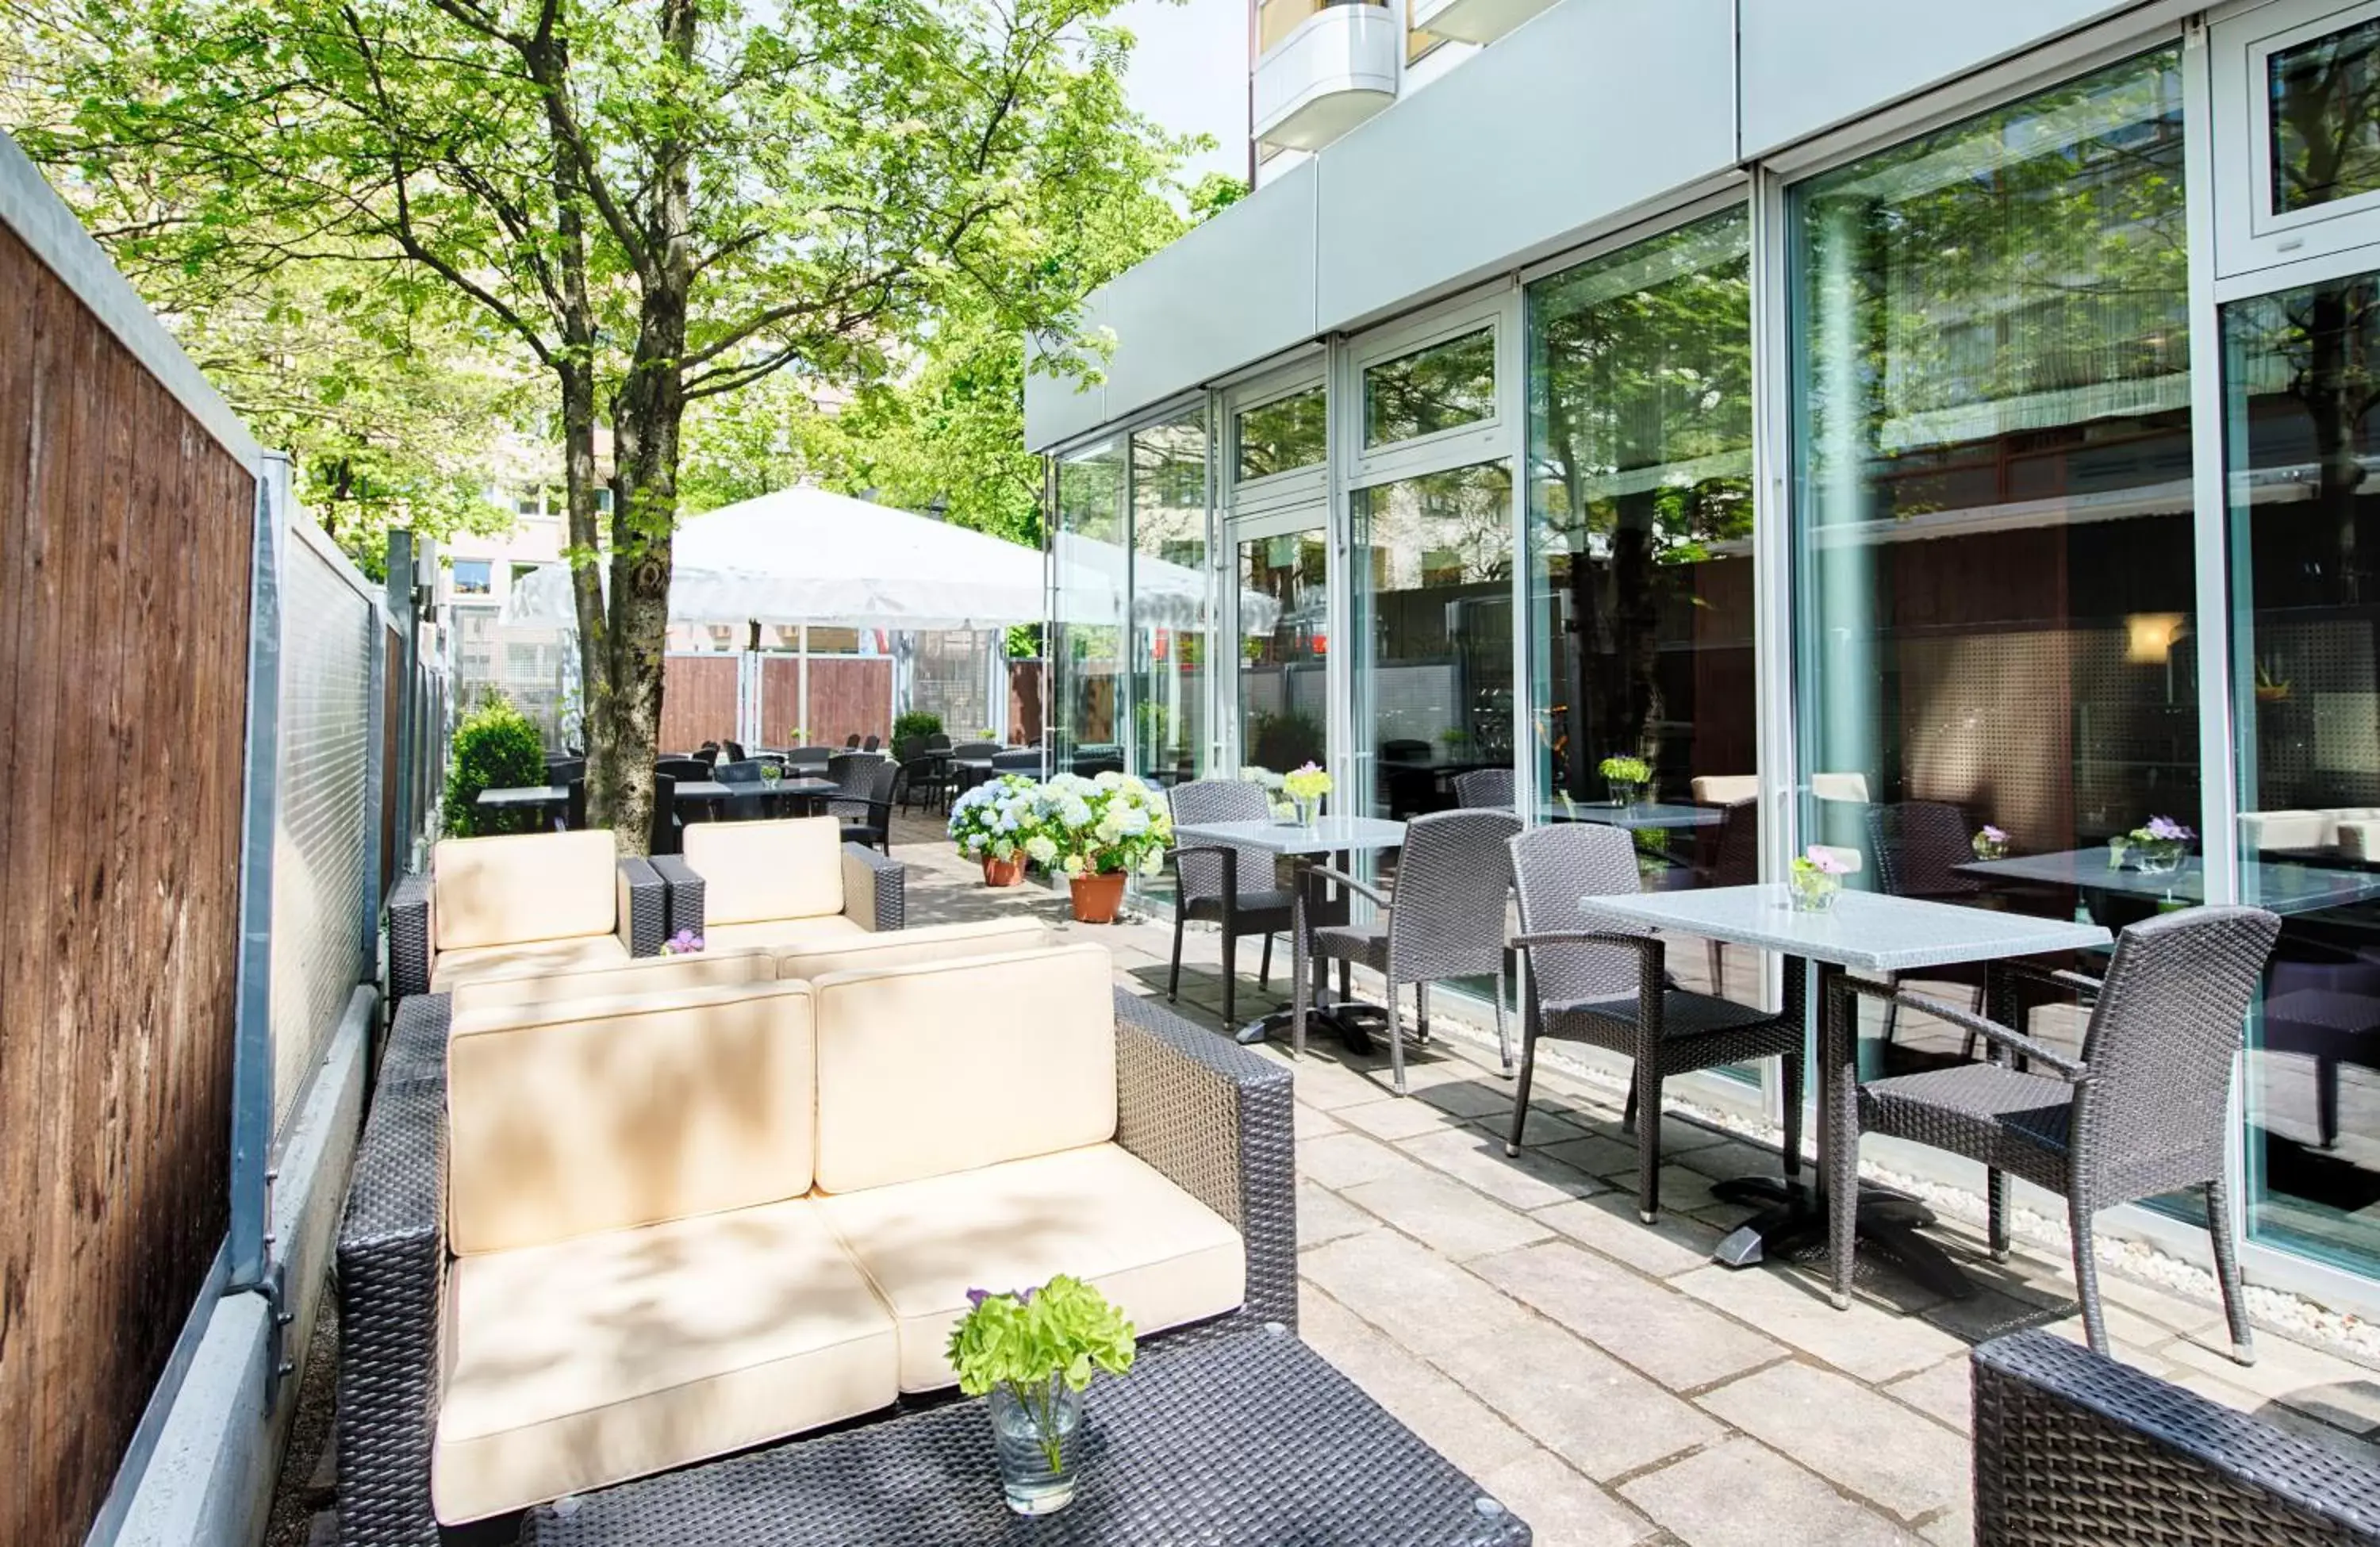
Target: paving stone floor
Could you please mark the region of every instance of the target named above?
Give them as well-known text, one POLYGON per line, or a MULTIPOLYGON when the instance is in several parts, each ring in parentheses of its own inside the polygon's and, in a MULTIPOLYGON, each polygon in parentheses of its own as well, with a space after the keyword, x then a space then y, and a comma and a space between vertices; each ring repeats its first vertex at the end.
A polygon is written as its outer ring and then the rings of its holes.
MULTIPOLYGON (((1709 1248, 1747 1212, 1713 1198, 1711 1181, 1776 1171, 1777 1153, 1677 1115, 1665 1119, 1662 1223, 1645 1228, 1633 1210, 1634 1148, 1620 1127, 1620 1090, 1541 1069, 1524 1154, 1508 1160, 1500 1144, 1512 1097, 1490 1048, 1440 1037, 1410 1065, 1411 1099, 1395 1099, 1383 1068, 1320 1044, 1295 1064, 1305 1337, 1332 1362, 1533 1524, 1540 1547, 1612 1547, 1639 1542, 1713 1547, 1970 1541, 1967 1349, 1998 1332, 2042 1325, 2082 1338, 2065 1261, 2021 1247, 2010 1263, 1991 1263, 1978 1232, 1948 1221, 1937 1231, 1985 1287, 1972 1300, 1945 1302, 1884 1272, 1864 1276, 1852 1309, 1835 1311, 1814 1276, 1794 1267, 1719 1268, 1709 1248)), ((2260 1328, 2256 1367, 2233 1364, 2218 1309, 2102 1272, 2111 1335, 2126 1361, 2380 1465, 2380 1372, 2260 1328)), ((993 892, 940 839, 939 825, 913 818, 896 828, 895 855, 910 864, 911 921, 931 922, 1022 907, 1063 923, 1064 895, 1035 885, 993 892)), ((1120 981, 1141 993, 1164 993, 1171 922, 1130 918, 1115 927, 1064 926, 1111 947, 1120 981)), ((1218 936, 1194 928, 1186 940, 1181 1009, 1200 1023, 1221 1028, 1218 936)), ((1255 989, 1253 941, 1241 954, 1243 1017, 1276 1002, 1255 989)))

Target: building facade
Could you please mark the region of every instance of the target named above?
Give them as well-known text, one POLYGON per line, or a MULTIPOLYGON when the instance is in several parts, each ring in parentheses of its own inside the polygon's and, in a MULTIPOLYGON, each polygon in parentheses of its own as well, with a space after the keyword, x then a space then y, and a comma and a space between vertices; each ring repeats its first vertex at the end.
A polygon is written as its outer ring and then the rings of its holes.
MULTIPOLYGON (((1028 383, 1027 436, 1050 463, 1051 737, 1060 755, 1171 779, 1316 761, 1334 772, 1338 809, 1401 817, 1447 803, 1461 771, 1510 766, 1525 820, 1561 821, 1607 794, 1606 760, 1641 758, 1658 799, 1717 813, 1640 846, 1648 887, 1772 879, 1812 842, 1858 857, 1856 883, 2120 923, 2197 899, 2258 902, 2288 920, 2237 1089, 2241 1221, 2259 1275, 2348 1301, 2380 1298, 2380 502, 2366 487, 2380 434, 2380 0, 2267 0, 2228 6, 2039 0, 1914 11, 1879 0, 1562 0, 1512 21, 1429 84, 1373 110, 1090 300, 1114 349, 1090 382, 1038 373, 1028 383), (2203 861, 2163 893, 2109 878, 2110 843, 2159 816, 2202 833, 2203 861), (1968 871, 1986 824, 2022 865, 1968 871)), ((1713 1078, 1708 1097, 1776 1103, 1775 1090, 1713 1078)), ((1757 993, 1758 963, 1685 964, 1757 993)), ((1868 1028, 1874 1062, 1923 1056, 1868 1028)))

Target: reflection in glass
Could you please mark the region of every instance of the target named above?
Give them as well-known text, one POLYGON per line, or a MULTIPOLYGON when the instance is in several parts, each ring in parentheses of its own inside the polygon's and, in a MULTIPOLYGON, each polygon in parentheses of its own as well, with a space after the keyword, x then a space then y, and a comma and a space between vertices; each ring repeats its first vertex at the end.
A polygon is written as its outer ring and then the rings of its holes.
POLYGON ((2380 343, 2380 276, 2363 274, 2240 302, 2224 310, 2229 485, 2241 898, 2282 914, 2284 930, 2252 1029, 2247 1092, 2250 1230, 2369 1273, 2380 1270, 2380 496, 2369 475, 2380 445, 2373 410, 2380 343))
POLYGON ((1240 542, 1238 568, 1240 588, 1239 757, 1241 764, 1283 774, 1309 762, 1326 766, 1327 552, 1322 530, 1318 529, 1249 539, 1240 542))
POLYGON ((1131 436, 1134 651, 1132 692, 1135 772, 1167 784, 1197 776, 1206 746, 1205 684, 1207 633, 1213 604, 1207 572, 1206 430, 1202 409, 1183 419, 1136 431, 1131 436))
POLYGON ((1640 866, 1653 885, 1744 884, 1756 879, 1753 566, 1752 401, 1748 213, 1739 207, 1540 282, 1529 291, 1531 626, 1536 640, 1532 708, 1541 820, 1569 819, 1610 798, 1603 761, 1633 756, 1653 771, 1642 799, 1677 808, 1675 828, 1648 827, 1639 834, 1640 866))
POLYGON ((1237 415, 1235 435, 1237 478, 1244 482, 1325 462, 1327 452, 1326 395, 1322 387, 1314 387, 1245 410, 1237 415))
POLYGON ((1496 409, 1495 338, 1493 328, 1484 329, 1365 368, 1363 405, 1366 447, 1377 447, 1429 434, 1491 417, 1496 409))
POLYGON ((2267 60, 2274 213, 2285 213, 2380 189, 2380 18, 2374 18, 2275 53, 2267 60))
POLYGON ((1798 721, 1806 835, 1859 856, 1853 884, 2063 916, 2081 907, 2112 927, 2146 916, 2189 886, 2110 864, 2107 840, 2162 815, 2200 826, 2181 79, 2175 53, 2161 50, 1814 179, 1793 198, 1798 721), (2007 834, 2008 858, 1984 861, 1970 847, 1986 822, 2007 834))
POLYGON ((1122 664, 1128 558, 1123 545, 1125 461, 1123 446, 1111 441, 1061 460, 1057 471, 1057 517, 1051 540, 1057 583, 1049 648, 1052 683, 1049 738, 1054 767, 1121 767, 1118 685, 1122 664))
POLYGON ((1512 687, 1511 475, 1505 463, 1498 462, 1424 475, 1359 491, 1353 498, 1353 548, 1356 763, 1358 813, 1403 818, 1452 805, 1451 778, 1472 768, 1512 765, 1512 687))

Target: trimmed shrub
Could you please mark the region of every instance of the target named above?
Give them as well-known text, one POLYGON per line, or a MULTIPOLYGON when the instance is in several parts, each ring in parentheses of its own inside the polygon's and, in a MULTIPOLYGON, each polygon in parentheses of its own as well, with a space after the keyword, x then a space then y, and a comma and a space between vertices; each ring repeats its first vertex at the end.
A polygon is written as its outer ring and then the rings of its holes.
POLYGON ((896 717, 892 725, 891 741, 897 746, 913 737, 919 739, 943 732, 943 724, 940 715, 931 712, 913 710, 905 712, 896 717))
POLYGON ((466 713, 454 735, 443 805, 443 830, 451 836, 478 836, 535 830, 544 814, 534 810, 482 810, 476 803, 483 789, 531 786, 546 784, 542 739, 537 726, 505 696, 494 694, 466 713))

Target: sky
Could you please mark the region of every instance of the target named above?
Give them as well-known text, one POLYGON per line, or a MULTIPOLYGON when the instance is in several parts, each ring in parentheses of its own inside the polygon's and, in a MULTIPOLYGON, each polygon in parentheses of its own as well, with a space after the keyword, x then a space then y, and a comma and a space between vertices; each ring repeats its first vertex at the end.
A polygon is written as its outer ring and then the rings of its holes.
POLYGON ((1245 177, 1247 154, 1248 7, 1245 0, 1126 0, 1112 19, 1130 28, 1138 40, 1127 81, 1129 96, 1136 109, 1176 133, 1206 133, 1218 142, 1187 169, 1187 181, 1211 170, 1245 177))

